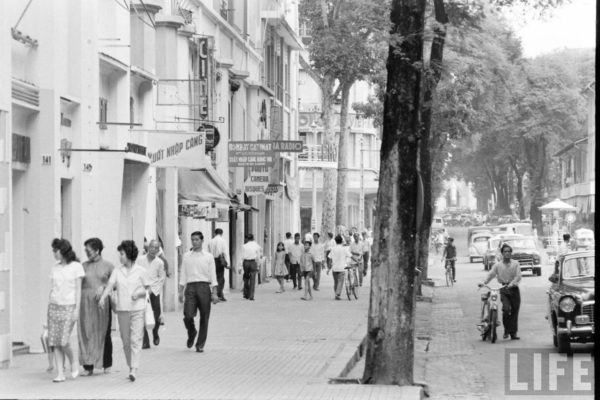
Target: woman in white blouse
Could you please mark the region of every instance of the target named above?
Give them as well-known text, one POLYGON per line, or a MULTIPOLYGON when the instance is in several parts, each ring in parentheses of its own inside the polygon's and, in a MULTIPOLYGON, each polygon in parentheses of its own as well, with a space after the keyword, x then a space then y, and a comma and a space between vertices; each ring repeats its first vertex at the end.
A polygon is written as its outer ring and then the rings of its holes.
POLYGON ((52 382, 65 382, 64 367, 65 355, 70 362, 72 379, 79 375, 79 362, 73 362, 73 353, 70 343, 70 337, 74 326, 79 317, 82 279, 84 275, 84 270, 70 244, 67 240, 55 238, 51 245, 57 263, 52 267, 51 276, 51 288, 48 309, 48 344, 54 353, 55 366, 57 371, 57 375, 52 382))
POLYGON ((134 263, 138 255, 138 248, 132 240, 124 240, 118 247, 120 261, 122 265, 114 269, 110 277, 107 285, 99 301, 99 306, 104 307, 106 298, 116 287, 116 308, 119 328, 125 355, 129 369, 129 379, 135 382, 137 370, 139 366, 139 356, 141 351, 144 331, 144 316, 146 303, 145 299, 150 282, 146 269, 134 263))

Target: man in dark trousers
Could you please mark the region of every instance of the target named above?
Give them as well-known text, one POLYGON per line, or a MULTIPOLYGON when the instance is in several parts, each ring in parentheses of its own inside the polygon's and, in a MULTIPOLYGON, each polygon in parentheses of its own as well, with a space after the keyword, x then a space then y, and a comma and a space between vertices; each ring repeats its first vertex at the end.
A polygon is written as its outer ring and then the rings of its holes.
POLYGON ((247 242, 242 247, 242 269, 238 270, 241 274, 243 268, 243 280, 244 284, 243 291, 243 298, 250 300, 254 300, 254 296, 256 281, 256 277, 258 270, 258 265, 262 252, 261 248, 255 240, 254 242, 254 235, 250 233, 246 236, 247 242))
POLYGON ((223 230, 220 228, 216 228, 214 237, 208 244, 208 250, 213 256, 215 261, 217 280, 218 284, 217 293, 219 300, 225 302, 226 300, 223 291, 225 283, 224 271, 229 268, 230 262, 228 247, 223 237, 223 230))
POLYGON ((521 302, 520 295, 519 284, 521 280, 521 271, 519 262, 511 259, 512 253, 512 248, 506 243, 502 245, 501 250, 503 260, 495 263, 484 282, 478 284, 479 288, 496 277, 498 282, 503 286, 500 291, 502 306, 504 333, 504 340, 510 336, 512 341, 521 339, 517 336, 518 326, 518 316, 521 302))
POLYGON ((196 231, 191 234, 192 249, 183 255, 179 287, 179 301, 184 303, 184 324, 188 332, 187 347, 191 348, 198 332, 198 337, 196 343, 196 352, 203 352, 204 346, 207 338, 208 326, 211 308, 211 300, 213 305, 219 302, 216 291, 217 286, 216 269, 213 255, 202 249, 203 243, 203 236, 202 232, 196 231), (199 329, 197 332, 194 325, 194 319, 198 309, 200 314, 199 329))

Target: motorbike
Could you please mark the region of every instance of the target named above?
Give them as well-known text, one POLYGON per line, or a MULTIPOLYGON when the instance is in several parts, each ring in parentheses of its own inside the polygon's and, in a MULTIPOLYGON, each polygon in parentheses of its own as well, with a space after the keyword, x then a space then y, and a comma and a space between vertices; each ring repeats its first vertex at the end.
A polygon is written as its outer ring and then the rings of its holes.
POLYGON ((497 339, 497 328, 500 324, 499 318, 500 308, 500 291, 503 286, 497 287, 491 287, 487 285, 483 285, 478 289, 485 288, 490 290, 481 294, 482 307, 481 308, 481 323, 477 325, 479 331, 483 341, 486 341, 489 337, 491 343, 495 343, 497 339))

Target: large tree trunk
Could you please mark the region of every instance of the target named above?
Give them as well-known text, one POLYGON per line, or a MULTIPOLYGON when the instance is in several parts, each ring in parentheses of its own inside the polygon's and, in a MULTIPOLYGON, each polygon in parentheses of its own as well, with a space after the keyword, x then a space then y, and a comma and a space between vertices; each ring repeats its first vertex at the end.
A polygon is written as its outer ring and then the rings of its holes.
POLYGON ((348 227, 347 204, 347 185, 348 163, 348 139, 349 134, 347 128, 349 101, 349 94, 352 83, 348 82, 342 82, 341 97, 340 124, 340 132, 338 150, 337 187, 336 210, 336 226, 343 225, 348 227))
POLYGON ((421 93, 424 16, 426 0, 393 0, 391 13, 392 29, 387 65, 388 75, 384 106, 380 177, 377 201, 378 214, 374 231, 373 262, 365 366, 363 382, 375 384, 413 385, 414 346, 415 269, 417 258, 415 245, 417 220, 418 174, 416 166, 418 156, 421 103, 421 93))
POLYGON ((428 274, 429 240, 434 209, 433 184, 433 169, 432 158, 441 158, 441 148, 440 143, 442 139, 439 134, 434 137, 431 131, 434 94, 441 77, 446 30, 448 20, 442 0, 434 0, 434 10, 437 23, 434 27, 434 36, 431 48, 428 76, 424 83, 422 114, 422 128, 419 153, 419 168, 423 185, 423 212, 419 232, 418 266, 421 271, 421 278, 426 281, 428 274))
MULTIPOLYGON (((322 189, 323 197, 321 227, 322 236, 330 232, 335 233, 336 203, 336 194, 337 170, 333 169, 323 169, 323 185, 322 189)), ((322 94, 322 112, 321 116, 323 124, 323 144, 336 148, 335 138, 335 134, 331 128, 331 124, 333 109, 332 93, 333 91, 334 79, 329 76, 325 76, 322 82, 321 90, 322 94)))
POLYGON ((524 146, 527 157, 529 177, 530 177, 529 186, 531 203, 530 206, 530 217, 532 221, 532 225, 537 228, 539 234, 543 231, 542 216, 539 207, 543 205, 544 199, 544 185, 546 174, 546 150, 547 144, 545 138, 541 137, 536 140, 528 143, 524 146))

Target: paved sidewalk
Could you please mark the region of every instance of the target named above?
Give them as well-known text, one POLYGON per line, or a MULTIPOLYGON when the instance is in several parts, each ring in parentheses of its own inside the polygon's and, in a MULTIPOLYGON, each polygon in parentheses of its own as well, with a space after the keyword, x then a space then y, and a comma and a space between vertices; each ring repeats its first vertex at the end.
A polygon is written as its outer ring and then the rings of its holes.
POLYGON ((126 379, 128 370, 125 363, 118 332, 113 332, 114 358, 112 373, 82 377, 59 384, 52 383, 53 375, 46 372, 47 354, 33 354, 14 357, 12 368, 0 371, 0 398, 61 398, 252 399, 419 399, 420 387, 410 387, 344 384, 330 384, 329 379, 338 376, 352 356, 366 332, 368 305, 368 287, 362 287, 359 301, 333 300, 332 276, 323 274, 321 291, 313 293, 314 301, 300 301, 303 292, 293 291, 289 283, 287 293, 275 294, 277 285, 274 280, 257 286, 256 301, 243 300, 239 290, 226 295, 228 302, 213 305, 207 342, 204 353, 197 353, 185 347, 186 336, 180 311, 165 314, 166 325, 161 328, 161 345, 142 352, 137 382, 131 383, 126 379))

